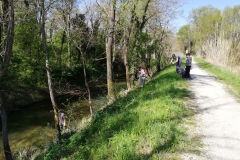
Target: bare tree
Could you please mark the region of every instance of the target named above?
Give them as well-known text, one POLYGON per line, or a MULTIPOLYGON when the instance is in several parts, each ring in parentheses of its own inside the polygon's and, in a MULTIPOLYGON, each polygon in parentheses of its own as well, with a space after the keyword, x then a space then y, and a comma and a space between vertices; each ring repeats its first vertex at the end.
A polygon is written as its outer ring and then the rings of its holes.
POLYGON ((113 84, 112 73, 112 49, 114 41, 113 42, 114 38, 115 22, 115 16, 116 4, 116 0, 113 0, 112 2, 110 11, 108 15, 109 21, 109 26, 107 38, 106 50, 107 66, 107 76, 108 94, 109 100, 110 102, 114 100, 115 99, 113 91, 113 84))
POLYGON ((71 26, 70 22, 71 20, 71 16, 74 5, 75 0, 61 0, 61 2, 57 7, 58 13, 62 14, 61 15, 61 19, 63 22, 62 24, 64 33, 63 37, 65 35, 67 39, 67 44, 68 60, 67 65, 70 69, 71 65, 71 48, 70 50, 71 46, 70 42, 71 26))
MULTIPOLYGON (((0 72, 0 82, 6 73, 8 69, 9 65, 11 59, 13 42, 14 32, 14 12, 13 1, 11 0, 4 0, 2 3, 2 10, 3 12, 1 17, 0 36, 2 46, 1 47, 1 55, 3 58, 2 64, 0 72)), ((8 139, 8 131, 7 124, 8 126, 7 108, 4 101, 1 91, 0 92, 0 107, 1 111, 2 127, 3 146, 4 150, 5 158, 7 160, 12 160, 12 156, 10 147, 8 139)))
MULTIPOLYGON (((131 66, 130 65, 132 60, 129 59, 129 53, 133 53, 136 47, 137 42, 138 40, 138 36, 139 36, 148 20, 147 14, 149 6, 149 5, 151 2, 151 0, 146 0, 142 1, 134 1, 129 3, 129 8, 130 18, 128 23, 128 18, 124 17, 125 25, 127 25, 123 28, 124 32, 124 46, 123 44, 124 52, 124 61, 126 73, 126 78, 127 88, 129 89, 131 88, 130 75, 130 71, 129 71, 131 66), (139 11, 137 8, 140 3, 142 4, 142 7, 139 11), (134 42, 132 43, 133 45, 131 49, 129 48, 130 46, 130 41, 134 42)), ((135 60, 136 62, 136 58, 131 58, 135 60)), ((124 15, 127 16, 129 15, 124 15)), ((134 68, 137 66, 133 67, 134 68)))
POLYGON ((91 93, 89 85, 87 78, 86 65, 86 52, 90 44, 91 44, 93 31, 90 31, 90 29, 85 23, 85 15, 83 14, 76 14, 76 17, 72 19, 73 29, 73 33, 74 33, 71 39, 70 39, 78 50, 80 52, 82 65, 83 67, 84 78, 85 86, 87 90, 88 94, 88 99, 90 111, 91 117, 95 116, 93 114, 93 113, 91 97, 91 93))
POLYGON ((47 75, 49 91, 50 95, 50 100, 51 98, 52 105, 54 112, 55 127, 57 132, 58 139, 59 143, 61 139, 61 132, 59 122, 58 114, 59 110, 55 101, 54 92, 51 78, 51 74, 49 64, 49 55, 48 48, 46 40, 45 23, 46 19, 46 15, 45 0, 41 0, 40 2, 41 12, 40 23, 41 21, 41 29, 42 41, 44 48, 44 50, 46 58, 45 62, 47 75))
POLYGON ((109 103, 113 102, 115 98, 113 88, 113 72, 112 68, 113 52, 114 37, 115 27, 115 22, 116 4, 116 0, 113 0, 109 2, 110 7, 107 9, 103 6, 100 7, 105 11, 103 12, 107 15, 108 26, 109 26, 107 31, 106 46, 106 52, 107 70, 107 77, 108 95, 109 103))

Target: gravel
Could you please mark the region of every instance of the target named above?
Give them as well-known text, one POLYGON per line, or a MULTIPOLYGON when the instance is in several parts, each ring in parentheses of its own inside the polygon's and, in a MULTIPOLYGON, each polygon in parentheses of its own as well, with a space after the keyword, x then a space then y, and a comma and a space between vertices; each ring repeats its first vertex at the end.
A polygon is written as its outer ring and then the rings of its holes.
MULTIPOLYGON (((226 85, 218 81, 215 77, 199 68, 199 67, 194 60, 191 72, 192 80, 189 80, 190 90, 194 93, 195 101, 197 105, 198 114, 196 116, 197 126, 195 131, 202 135, 202 143, 204 144, 203 151, 203 155, 205 159, 216 160, 240 160, 240 104, 235 97, 234 97, 226 91, 226 85)), ((182 159, 199 159, 199 157, 197 158, 186 156, 182 159)))

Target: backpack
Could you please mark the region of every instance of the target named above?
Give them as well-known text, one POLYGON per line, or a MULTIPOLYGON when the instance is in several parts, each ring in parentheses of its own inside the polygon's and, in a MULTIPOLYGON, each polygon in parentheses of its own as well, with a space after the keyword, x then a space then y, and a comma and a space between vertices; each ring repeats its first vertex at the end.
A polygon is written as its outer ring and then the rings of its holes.
POLYGON ((145 74, 146 74, 147 71, 146 68, 142 68, 145 74))
POLYGON ((141 75, 142 77, 146 77, 146 72, 147 72, 145 68, 141 68, 141 73, 143 70, 143 74, 142 72, 141 75))

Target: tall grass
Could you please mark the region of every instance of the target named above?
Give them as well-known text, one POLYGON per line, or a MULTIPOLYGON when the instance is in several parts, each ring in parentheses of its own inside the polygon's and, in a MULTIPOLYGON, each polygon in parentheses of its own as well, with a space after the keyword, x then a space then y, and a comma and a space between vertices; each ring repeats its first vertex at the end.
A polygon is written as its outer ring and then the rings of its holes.
POLYGON ((203 59, 195 57, 196 58, 194 58, 200 67, 206 70, 214 75, 221 81, 222 81, 230 86, 228 89, 229 89, 229 91, 237 97, 240 98, 240 82, 239 84, 240 74, 238 73, 232 72, 228 69, 230 68, 215 66, 207 62, 203 59))
POLYGON ((73 160, 89 159, 96 160, 104 160, 109 159, 114 160, 153 159, 178 159, 179 154, 181 153, 194 151, 194 142, 188 138, 187 131, 183 120, 194 115, 191 109, 183 105, 183 99, 190 97, 190 93, 186 88, 187 84, 175 71, 175 67, 172 66, 167 68, 158 75, 147 82, 144 88, 137 88, 130 92, 124 97, 120 98, 113 103, 97 113, 91 124, 80 132, 70 135, 66 135, 61 145, 53 144, 49 146, 45 153, 38 157, 38 159, 52 160, 56 159, 73 160))

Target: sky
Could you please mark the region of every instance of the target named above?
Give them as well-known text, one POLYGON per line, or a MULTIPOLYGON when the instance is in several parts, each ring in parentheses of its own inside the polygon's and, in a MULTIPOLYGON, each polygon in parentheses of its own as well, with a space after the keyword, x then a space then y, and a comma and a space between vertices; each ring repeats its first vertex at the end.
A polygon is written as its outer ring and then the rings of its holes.
POLYGON ((187 18, 188 16, 190 11, 192 11, 192 9, 196 9, 200 7, 210 5, 221 10, 228 6, 229 7, 233 7, 239 5, 240 5, 240 0, 187 0, 186 4, 181 8, 183 10, 183 14, 182 16, 178 16, 177 20, 175 22, 179 29, 182 26, 187 24, 188 23, 187 18))

